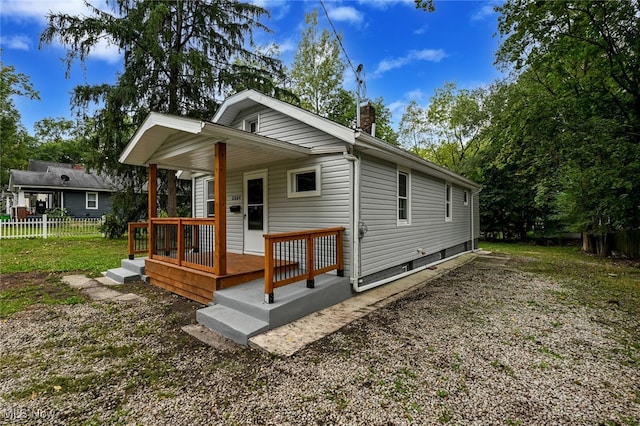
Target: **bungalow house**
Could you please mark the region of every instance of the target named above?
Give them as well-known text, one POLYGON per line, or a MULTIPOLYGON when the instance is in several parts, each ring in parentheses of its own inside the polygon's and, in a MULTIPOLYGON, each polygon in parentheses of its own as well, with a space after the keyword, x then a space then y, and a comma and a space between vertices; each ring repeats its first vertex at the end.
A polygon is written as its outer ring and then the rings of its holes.
POLYGON ((151 283, 209 305, 197 313, 198 321, 244 344, 248 337, 344 299, 477 248, 479 233, 478 193, 480 185, 376 138, 372 109, 362 109, 362 129, 349 128, 250 89, 228 97, 210 122, 151 112, 119 157, 122 163, 149 167, 149 183, 155 183, 157 168, 174 169, 180 178, 193 179, 193 218, 153 218, 156 208, 155 187, 149 190, 150 223, 141 225, 149 236, 148 257, 145 261, 145 272, 151 283), (256 271, 248 265, 258 264, 256 271))
POLYGON ((10 170, 8 190, 11 196, 7 201, 7 213, 19 219, 23 219, 27 216, 44 214, 54 209, 62 210, 72 217, 85 218, 98 218, 111 210, 111 195, 114 189, 108 181, 100 176, 86 171, 83 166, 70 164, 34 160, 30 160, 28 170, 10 170))

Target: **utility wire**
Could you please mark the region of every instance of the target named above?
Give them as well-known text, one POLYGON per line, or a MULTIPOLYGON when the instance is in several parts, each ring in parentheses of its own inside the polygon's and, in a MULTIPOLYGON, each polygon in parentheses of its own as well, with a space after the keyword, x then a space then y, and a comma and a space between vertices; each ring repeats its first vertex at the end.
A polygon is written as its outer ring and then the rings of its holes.
POLYGON ((333 23, 330 18, 326 8, 323 2, 323 0, 319 0, 325 15, 329 23, 342 50, 346 58, 349 65, 355 74, 358 75, 358 73, 352 63, 350 59, 339 35, 338 34, 336 29, 333 23))

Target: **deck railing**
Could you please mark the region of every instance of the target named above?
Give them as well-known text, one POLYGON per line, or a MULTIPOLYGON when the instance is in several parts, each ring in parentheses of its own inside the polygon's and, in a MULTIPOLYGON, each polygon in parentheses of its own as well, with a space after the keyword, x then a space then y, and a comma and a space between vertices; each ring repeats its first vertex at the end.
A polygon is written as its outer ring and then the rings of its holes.
POLYGON ((214 272, 215 218, 151 218, 149 245, 150 249, 150 258, 160 260, 178 265, 209 272, 214 272))
POLYGON ((149 242, 148 222, 130 222, 128 225, 128 256, 130 260, 134 259, 136 254, 148 254, 149 250, 148 240, 149 242))
POLYGON ((313 288, 315 284, 314 278, 318 275, 336 269, 338 276, 344 276, 342 237, 345 227, 332 228, 264 235, 265 245, 265 303, 274 303, 274 289, 299 281, 306 279, 308 288, 313 288))

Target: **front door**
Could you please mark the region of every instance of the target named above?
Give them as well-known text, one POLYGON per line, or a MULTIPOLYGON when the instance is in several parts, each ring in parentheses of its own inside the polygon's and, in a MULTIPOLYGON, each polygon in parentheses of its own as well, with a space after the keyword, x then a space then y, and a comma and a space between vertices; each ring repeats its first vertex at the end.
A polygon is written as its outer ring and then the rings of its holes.
POLYGON ((244 173, 244 175, 244 252, 249 253, 264 254, 264 243, 263 234, 267 233, 267 171, 244 173))

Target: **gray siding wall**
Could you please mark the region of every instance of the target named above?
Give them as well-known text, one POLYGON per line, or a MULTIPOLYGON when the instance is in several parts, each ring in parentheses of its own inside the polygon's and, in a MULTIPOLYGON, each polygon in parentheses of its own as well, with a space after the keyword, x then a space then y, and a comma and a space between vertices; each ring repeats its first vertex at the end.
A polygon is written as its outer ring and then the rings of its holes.
MULTIPOLYGON (((259 169, 268 171, 268 233, 274 233, 343 226, 347 229, 343 241, 345 268, 345 274, 348 274, 350 259, 350 214, 351 210, 350 193, 351 184, 350 163, 340 155, 313 156, 305 161, 295 161, 275 163, 259 169), (321 195, 313 197, 287 198, 287 171, 321 164, 321 195)), ((244 230, 243 213, 232 213, 227 210, 227 247, 230 252, 243 252, 244 230)), ((227 206, 236 205, 243 205, 243 173, 257 171, 256 169, 230 170, 227 177, 227 206), (234 199, 240 196, 240 200, 234 199)), ((204 217, 204 177, 196 178, 194 187, 196 204, 194 209, 196 217, 204 217)))
POLYGON ((450 247, 471 240, 471 216, 470 203, 465 206, 463 201, 464 189, 453 185, 452 210, 453 221, 445 222, 445 181, 436 179, 414 170, 410 170, 410 224, 397 224, 397 168, 394 164, 363 155, 361 165, 361 219, 369 229, 361 241, 361 276, 372 274, 395 265, 410 261, 423 256, 418 249, 428 255, 450 247))
POLYGON ((98 209, 86 209, 86 192, 95 192, 97 191, 65 191, 63 196, 64 198, 64 206, 70 216, 80 218, 90 217, 91 218, 98 218, 110 212, 112 208, 111 198, 111 194, 107 192, 97 192, 98 195, 98 209))
POLYGON ((259 116, 259 123, 258 134, 305 147, 322 149, 327 148, 337 148, 344 147, 345 143, 332 136, 327 134, 300 121, 294 119, 279 112, 266 108, 254 108, 241 112, 230 126, 235 128, 242 129, 244 120, 253 118, 259 116))

